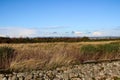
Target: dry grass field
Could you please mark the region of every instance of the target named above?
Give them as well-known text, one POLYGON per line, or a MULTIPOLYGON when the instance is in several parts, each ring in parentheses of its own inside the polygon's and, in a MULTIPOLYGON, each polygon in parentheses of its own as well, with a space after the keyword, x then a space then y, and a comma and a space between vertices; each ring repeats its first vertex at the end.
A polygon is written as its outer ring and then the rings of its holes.
POLYGON ((15 50, 14 53, 15 54, 14 59, 9 62, 10 66, 8 67, 13 70, 17 70, 21 71, 25 70, 46 69, 53 69, 57 67, 63 66, 67 66, 75 64, 78 64, 84 61, 91 60, 111 59, 120 59, 120 41, 103 41, 99 42, 82 42, 66 43, 62 42, 58 43, 36 43, 18 44, 0 44, 0 47, 9 47, 14 49, 15 50))

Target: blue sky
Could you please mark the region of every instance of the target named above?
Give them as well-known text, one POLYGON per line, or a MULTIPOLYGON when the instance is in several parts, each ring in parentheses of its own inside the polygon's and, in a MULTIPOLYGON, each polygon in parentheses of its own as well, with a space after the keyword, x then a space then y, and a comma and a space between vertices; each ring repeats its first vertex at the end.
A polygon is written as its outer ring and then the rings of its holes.
POLYGON ((19 37, 39 37, 62 36, 74 37, 79 36, 120 36, 120 0, 0 0, 0 36, 19 37))

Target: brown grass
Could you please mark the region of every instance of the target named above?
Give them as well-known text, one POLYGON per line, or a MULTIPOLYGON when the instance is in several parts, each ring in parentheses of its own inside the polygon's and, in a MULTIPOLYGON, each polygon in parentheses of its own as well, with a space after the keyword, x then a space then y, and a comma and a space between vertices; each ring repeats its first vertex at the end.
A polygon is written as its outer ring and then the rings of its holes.
MULTIPOLYGON (((57 67, 63 66, 67 66, 73 64, 77 64, 81 62, 81 61, 86 59, 87 61, 86 57, 88 56, 90 58, 87 54, 87 56, 83 54, 80 50, 83 45, 93 44, 91 45, 107 44, 115 41, 105 41, 103 42, 87 42, 71 43, 63 43, 65 42, 59 43, 41 43, 25 44, 0 44, 0 46, 8 46, 14 48, 16 51, 17 55, 14 61, 11 62, 10 68, 14 70, 18 70, 21 71, 25 70, 40 69, 53 69, 57 67)), ((97 54, 96 55, 92 55, 92 58, 90 59, 95 59, 95 58, 97 54)), ((106 55, 103 55, 100 57, 104 56, 106 55)), ((118 58, 120 58, 119 56, 118 58)))

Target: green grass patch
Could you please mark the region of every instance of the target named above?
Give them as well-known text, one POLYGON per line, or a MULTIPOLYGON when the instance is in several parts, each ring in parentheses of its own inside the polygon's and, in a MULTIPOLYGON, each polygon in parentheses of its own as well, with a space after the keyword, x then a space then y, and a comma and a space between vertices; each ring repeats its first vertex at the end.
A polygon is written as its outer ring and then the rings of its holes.
POLYGON ((85 45, 81 47, 81 49, 82 57, 86 60, 91 60, 94 59, 92 60, 101 59, 109 59, 113 58, 113 59, 117 57, 119 57, 120 53, 120 43, 111 43, 107 44, 95 45, 85 45))

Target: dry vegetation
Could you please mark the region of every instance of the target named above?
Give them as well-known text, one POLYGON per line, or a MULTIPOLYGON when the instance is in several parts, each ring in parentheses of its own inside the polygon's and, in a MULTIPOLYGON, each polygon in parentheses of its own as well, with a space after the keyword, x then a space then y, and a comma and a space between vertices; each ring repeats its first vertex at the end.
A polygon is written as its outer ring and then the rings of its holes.
POLYGON ((111 41, 105 41, 103 42, 88 42, 70 43, 43 43, 19 44, 0 44, 0 47, 6 46, 7 47, 13 48, 15 50, 14 53, 16 56, 14 57, 15 59, 11 61, 10 65, 10 69, 22 71, 24 70, 41 69, 51 69, 62 66, 66 66, 74 64, 78 64, 84 61, 89 60, 93 60, 110 59, 120 59, 120 41, 115 41, 117 42, 111 41))

